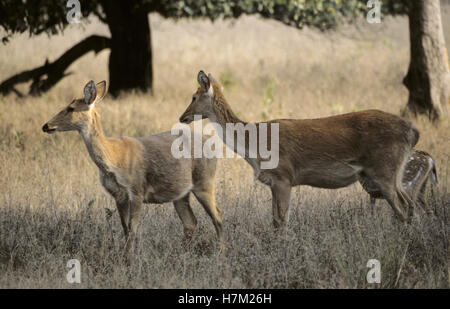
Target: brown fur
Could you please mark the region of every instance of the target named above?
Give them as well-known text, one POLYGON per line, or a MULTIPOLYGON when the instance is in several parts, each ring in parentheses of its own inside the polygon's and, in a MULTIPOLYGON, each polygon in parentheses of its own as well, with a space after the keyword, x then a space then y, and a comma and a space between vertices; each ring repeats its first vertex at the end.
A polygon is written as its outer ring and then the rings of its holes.
POLYGON ((196 159, 185 158, 177 159, 172 156, 171 151, 172 142, 178 137, 167 132, 140 138, 123 137, 113 138, 106 137, 103 132, 96 106, 106 93, 106 82, 96 84, 96 91, 88 87, 95 87, 89 82, 85 89, 94 91, 96 97, 90 104, 88 99, 81 99, 75 100, 43 126, 43 131, 48 133, 75 130, 79 132, 85 143, 92 159, 99 169, 100 180, 105 189, 114 197, 127 241, 127 251, 130 255, 134 248, 134 241, 142 203, 158 203, 173 202, 176 210, 182 221, 187 239, 191 237, 197 223, 189 203, 189 197, 191 192, 195 195, 213 221, 219 240, 223 240, 221 217, 220 210, 215 204, 214 191, 214 180, 216 168, 216 159, 208 159, 204 158, 196 159))
MULTIPOLYGON (((259 170, 261 158, 252 159, 247 156, 243 157, 254 168, 257 179, 271 187, 274 222, 275 227, 284 229, 287 223, 291 187, 299 185, 308 185, 316 187, 333 189, 348 186, 362 177, 369 178, 376 184, 399 218, 403 221, 407 219, 409 206, 412 202, 401 186, 401 176, 407 159, 419 136, 418 132, 411 124, 397 116, 377 110, 368 110, 318 119, 286 119, 272 120, 267 123, 279 123, 279 165, 273 169, 259 170)), ((231 109, 222 93, 220 84, 211 77, 200 71, 198 78, 200 85, 185 113, 180 118, 180 122, 190 123, 196 114, 219 124, 225 130, 225 123, 246 123, 238 118, 231 109)))

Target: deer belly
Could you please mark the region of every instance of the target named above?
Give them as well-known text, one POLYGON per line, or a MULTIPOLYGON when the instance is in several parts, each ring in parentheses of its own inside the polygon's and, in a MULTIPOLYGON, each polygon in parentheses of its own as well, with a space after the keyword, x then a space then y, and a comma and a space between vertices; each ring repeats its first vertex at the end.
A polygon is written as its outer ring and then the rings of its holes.
POLYGON ((191 185, 184 187, 172 186, 168 186, 156 188, 153 186, 148 186, 145 196, 144 203, 153 203, 157 204, 169 202, 177 200, 183 197, 191 191, 193 186, 191 185))
POLYGON ((315 187, 333 189, 345 187, 357 181, 358 179, 358 175, 361 170, 360 166, 354 166, 347 164, 332 164, 332 165, 321 167, 315 168, 303 169, 300 173, 299 178, 298 185, 309 185, 315 187))

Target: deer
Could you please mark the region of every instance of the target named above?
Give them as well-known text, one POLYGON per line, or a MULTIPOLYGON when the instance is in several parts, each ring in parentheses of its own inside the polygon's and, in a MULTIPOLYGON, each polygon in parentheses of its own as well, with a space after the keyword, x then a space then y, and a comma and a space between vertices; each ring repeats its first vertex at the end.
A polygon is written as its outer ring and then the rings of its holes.
MULTIPOLYGON (((402 182, 402 184, 414 202, 420 206, 425 212, 429 212, 428 204, 425 195, 426 187, 429 181, 433 187, 437 188, 439 186, 436 169, 435 162, 431 155, 427 152, 414 149, 407 161, 404 171, 402 182)), ((369 194, 370 198, 371 211, 373 215, 377 198, 378 199, 383 199, 383 195, 375 184, 369 179, 360 179, 360 183, 365 191, 369 194)))
MULTIPOLYGON (((143 203, 150 203, 159 204, 172 202, 183 225, 186 240, 190 241, 197 225, 197 221, 190 205, 190 197, 191 193, 196 197, 213 222, 219 241, 223 243, 223 234, 221 212, 215 201, 214 184, 217 162, 216 158, 175 158, 171 153, 171 147, 174 140, 177 136, 172 135, 170 131, 144 137, 135 138, 127 136, 111 138, 104 135, 97 106, 107 93, 105 80, 96 84, 91 80, 84 86, 84 97, 74 100, 64 108, 42 127, 43 132, 50 134, 57 132, 70 131, 78 131, 84 142, 91 158, 98 168, 100 181, 105 190, 114 198, 126 239, 125 250, 129 257, 134 250, 137 227, 143 203)), ((200 140, 204 140, 205 136, 200 136, 200 140)))
MULTIPOLYGON (((419 132, 408 122, 398 116, 378 110, 368 110, 314 119, 278 119, 265 122, 249 123, 242 120, 234 113, 224 96, 221 85, 210 74, 206 75, 202 69, 197 76, 199 86, 186 110, 178 120, 182 123, 190 124, 197 115, 199 119, 208 118, 216 127, 224 132, 220 137, 226 146, 242 156, 245 161, 253 168, 255 179, 270 187, 272 195, 272 210, 274 231, 286 231, 289 214, 289 206, 292 187, 303 185, 329 189, 338 189, 354 183, 362 177, 370 179, 374 183, 392 208, 396 217, 402 222, 408 222, 414 205, 402 186, 402 175, 408 157, 419 138, 419 132), (230 143, 226 137, 231 134, 237 135, 237 131, 227 133, 227 123, 238 124, 244 127, 249 124, 256 126, 260 137, 262 125, 267 128, 271 124, 278 124, 278 163, 276 167, 261 169, 261 163, 268 160, 259 154, 254 157, 250 156, 249 140, 245 139, 241 144, 230 138, 230 143), (242 154, 237 151, 244 149, 242 154)), ((270 129, 266 140, 270 140, 270 129)), ((260 139, 256 145, 260 148, 260 139)))

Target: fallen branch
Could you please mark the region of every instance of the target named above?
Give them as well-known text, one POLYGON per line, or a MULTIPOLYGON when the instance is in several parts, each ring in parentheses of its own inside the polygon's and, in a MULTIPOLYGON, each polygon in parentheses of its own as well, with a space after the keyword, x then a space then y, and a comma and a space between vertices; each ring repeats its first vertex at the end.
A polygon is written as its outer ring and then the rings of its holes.
POLYGON ((15 93, 20 97, 24 95, 15 89, 15 84, 26 82, 32 80, 29 92, 29 95, 37 96, 50 89, 63 78, 71 74, 65 72, 70 65, 79 58, 83 56, 90 51, 94 51, 96 54, 102 50, 110 47, 110 39, 104 36, 92 35, 73 46, 52 63, 50 63, 47 59, 44 65, 37 68, 19 73, 7 79, 0 84, 0 93, 6 95, 13 91, 15 93))

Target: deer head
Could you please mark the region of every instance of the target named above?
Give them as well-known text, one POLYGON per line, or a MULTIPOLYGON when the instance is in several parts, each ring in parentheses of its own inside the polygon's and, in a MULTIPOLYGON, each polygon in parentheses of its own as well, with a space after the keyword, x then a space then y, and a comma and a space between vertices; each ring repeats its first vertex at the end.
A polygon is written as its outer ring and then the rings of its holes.
POLYGON ((69 105, 64 108, 42 127, 42 131, 50 134, 58 131, 80 131, 87 127, 92 120, 92 112, 96 104, 102 100, 106 93, 106 82, 104 81, 94 84, 93 81, 89 81, 84 88, 84 97, 79 99, 74 99, 69 105))
POLYGON ((197 90, 193 95, 192 100, 190 104, 179 120, 181 123, 185 123, 190 124, 194 119, 194 115, 201 115, 202 119, 209 118, 214 114, 213 103, 214 90, 212 85, 215 81, 210 74, 206 75, 202 70, 198 73, 197 80, 200 86, 197 90))

